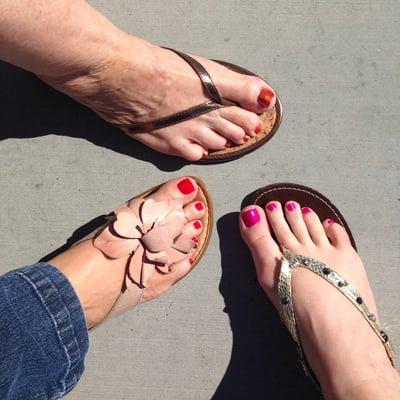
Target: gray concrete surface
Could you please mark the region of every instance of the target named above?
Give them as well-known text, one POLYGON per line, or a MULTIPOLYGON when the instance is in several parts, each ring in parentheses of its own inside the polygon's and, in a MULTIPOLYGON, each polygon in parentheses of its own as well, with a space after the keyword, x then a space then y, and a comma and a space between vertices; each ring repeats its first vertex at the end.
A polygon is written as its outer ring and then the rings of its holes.
POLYGON ((238 237, 235 213, 245 195, 263 185, 279 181, 291 181, 309 185, 325 193, 340 207, 352 228, 374 289, 382 318, 396 347, 400 349, 399 308, 400 250, 399 222, 400 84, 399 72, 400 3, 396 0, 330 1, 326 0, 278 1, 167 1, 92 0, 93 4, 116 24, 134 34, 155 42, 202 55, 236 62, 265 76, 278 91, 284 105, 285 117, 280 131, 266 147, 237 161, 216 166, 185 165, 179 161, 150 152, 108 126, 82 107, 49 89, 25 72, 2 65, 0 77, 5 96, 1 99, 3 119, 0 147, 1 227, 0 240, 1 272, 33 262, 61 246, 75 229, 134 194, 172 177, 187 174, 198 175, 206 181, 214 197, 217 225, 209 251, 199 266, 189 277, 160 299, 109 322, 91 334, 91 347, 86 364, 86 373, 77 388, 67 397, 71 400, 185 399, 258 399, 319 398, 296 364, 296 355, 274 312, 256 285, 249 256, 238 237))

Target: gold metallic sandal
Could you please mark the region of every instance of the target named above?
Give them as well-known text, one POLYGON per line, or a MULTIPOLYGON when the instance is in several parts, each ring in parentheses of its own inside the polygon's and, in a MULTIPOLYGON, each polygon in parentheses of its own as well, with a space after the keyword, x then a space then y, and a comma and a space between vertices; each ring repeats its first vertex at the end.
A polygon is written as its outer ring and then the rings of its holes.
POLYGON ((357 309, 363 316, 380 339, 393 366, 394 366, 394 351, 389 341, 388 336, 379 324, 375 315, 371 313, 357 289, 348 283, 344 277, 325 264, 311 258, 293 254, 293 253, 284 248, 282 250, 283 254, 278 285, 278 291, 280 302, 280 306, 279 313, 282 321, 289 331, 296 345, 300 361, 307 376, 309 376, 316 386, 321 388, 305 357, 302 346, 296 322, 296 318, 292 301, 291 283, 292 273, 294 269, 299 267, 305 268, 323 278, 343 294, 357 309))

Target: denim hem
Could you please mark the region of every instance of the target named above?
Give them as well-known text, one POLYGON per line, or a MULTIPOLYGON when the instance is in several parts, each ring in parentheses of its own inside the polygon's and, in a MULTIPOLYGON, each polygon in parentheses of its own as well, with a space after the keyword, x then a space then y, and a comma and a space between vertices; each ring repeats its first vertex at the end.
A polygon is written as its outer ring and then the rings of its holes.
POLYGON ((53 324, 57 334, 58 340, 65 354, 67 362, 64 376, 61 383, 62 385, 61 392, 57 393, 56 398, 60 398, 70 391, 77 383, 82 373, 82 366, 85 355, 87 353, 89 344, 88 332, 83 310, 79 300, 73 288, 67 278, 56 268, 50 264, 46 263, 39 263, 32 266, 19 269, 11 272, 18 275, 27 281, 31 286, 46 310, 53 324))

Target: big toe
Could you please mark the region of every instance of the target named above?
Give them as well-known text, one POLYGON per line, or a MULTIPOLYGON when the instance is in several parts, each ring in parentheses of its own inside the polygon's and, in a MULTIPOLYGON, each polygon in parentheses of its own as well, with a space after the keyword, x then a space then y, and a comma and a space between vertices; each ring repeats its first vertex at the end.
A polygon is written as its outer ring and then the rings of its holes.
POLYGON ((246 243, 250 250, 255 263, 257 273, 258 281, 274 304, 278 306, 277 289, 277 282, 276 275, 279 267, 278 266, 282 255, 278 245, 271 235, 266 218, 265 213, 260 207, 253 205, 245 208, 241 211, 239 223, 241 235, 243 239, 246 243))
POLYGON ((173 179, 163 184, 156 192, 151 195, 151 199, 152 198, 157 201, 167 200, 172 198, 181 199, 183 200, 184 205, 186 205, 195 199, 197 195, 198 191, 198 186, 196 182, 193 178, 189 177, 183 177, 181 178, 173 179))

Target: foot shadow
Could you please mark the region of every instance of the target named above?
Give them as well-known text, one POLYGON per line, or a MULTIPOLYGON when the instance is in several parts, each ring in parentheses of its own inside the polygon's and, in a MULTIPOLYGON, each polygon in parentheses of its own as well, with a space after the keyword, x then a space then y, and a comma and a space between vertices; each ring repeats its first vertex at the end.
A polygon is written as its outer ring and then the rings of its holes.
POLYGON ((233 342, 231 358, 225 374, 211 400, 223 400, 250 399, 254 400, 299 398, 311 400, 321 399, 321 395, 305 375, 297 359, 297 354, 293 343, 288 333, 281 323, 278 314, 257 282, 254 265, 246 246, 240 237, 238 225, 238 213, 230 213, 220 218, 217 223, 222 259, 222 276, 220 284, 220 291, 225 301, 225 311, 229 315, 233 338, 233 342))
POLYGON ((83 138, 95 145, 154 164, 159 169, 165 171, 175 171, 182 168, 187 162, 179 158, 161 154, 136 141, 129 137, 120 130, 110 125, 88 108, 76 102, 67 96, 48 86, 32 74, 24 70, 0 61, 0 85, 1 89, 0 106, 0 118, 2 126, 0 133, 0 141, 10 138, 33 138, 52 134, 56 135, 83 138))

